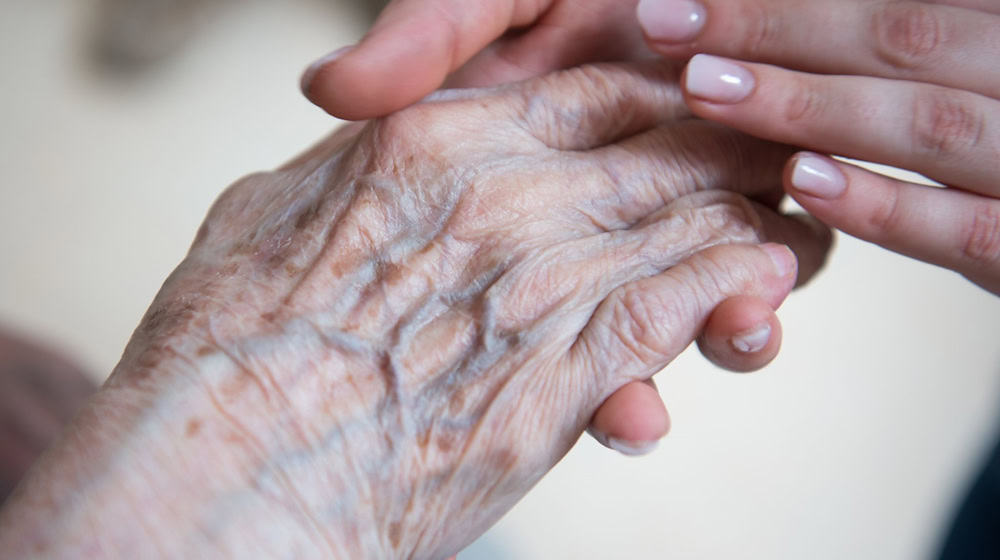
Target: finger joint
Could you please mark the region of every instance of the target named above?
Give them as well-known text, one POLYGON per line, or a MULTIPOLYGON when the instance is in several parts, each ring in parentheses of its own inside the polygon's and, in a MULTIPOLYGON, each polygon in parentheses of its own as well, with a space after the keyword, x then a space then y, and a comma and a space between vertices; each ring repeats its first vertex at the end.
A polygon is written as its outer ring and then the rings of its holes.
POLYGON ((782 29, 783 27, 782 12, 771 9, 759 2, 749 3, 746 9, 749 13, 745 13, 743 19, 748 27, 744 31, 744 35, 741 56, 755 60, 768 57, 775 44, 781 44, 782 29))
POLYGON ((910 71, 924 66, 939 50, 944 40, 944 28, 938 11, 934 6, 913 2, 886 2, 878 6, 872 20, 874 28, 872 35, 876 41, 876 53, 882 61, 897 70, 910 71))
POLYGON ((978 268, 985 268, 1000 263, 1000 207, 993 201, 982 201, 975 206, 972 213, 972 218, 968 223, 963 233, 962 252, 963 256, 978 268))
POLYGON ((985 119, 965 95, 958 92, 942 90, 917 96, 913 113, 913 137, 918 156, 932 158, 936 160, 953 160, 967 153, 981 143, 985 126, 985 119))

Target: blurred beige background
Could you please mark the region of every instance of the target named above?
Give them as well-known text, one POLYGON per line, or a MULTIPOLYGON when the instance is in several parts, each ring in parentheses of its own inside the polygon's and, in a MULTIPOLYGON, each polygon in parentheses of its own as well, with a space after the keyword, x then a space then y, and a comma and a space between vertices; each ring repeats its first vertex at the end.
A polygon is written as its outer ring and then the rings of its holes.
MULTIPOLYGON (((931 557, 960 495, 1000 422, 1000 301, 954 275, 842 236, 826 274, 788 300, 781 312, 786 331, 783 353, 768 369, 748 377, 722 373, 689 351, 657 378, 674 420, 673 432, 650 457, 625 459, 584 439, 526 499, 460 558, 467 559, 629 558, 908 559, 931 557)), ((223 187, 247 172, 277 166, 336 125, 297 92, 298 73, 311 59, 360 37, 368 14, 349 0, 230 1, 203 19, 184 48, 149 70, 128 76, 98 71, 88 57, 96 10, 94 0, 0 0, 0 322, 56 344, 100 377, 109 372, 159 284, 182 257, 210 203, 223 187)))

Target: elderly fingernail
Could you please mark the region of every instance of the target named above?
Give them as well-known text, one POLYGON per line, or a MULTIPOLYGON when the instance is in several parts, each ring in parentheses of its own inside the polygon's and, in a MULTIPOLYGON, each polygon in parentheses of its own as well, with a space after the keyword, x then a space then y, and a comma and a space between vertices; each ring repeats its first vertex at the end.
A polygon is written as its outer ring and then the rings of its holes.
POLYGON ((655 41, 673 43, 680 43, 693 40, 700 32, 704 24, 706 15, 705 10, 700 3, 690 0, 641 0, 637 7, 637 16, 640 24, 647 36, 655 41))
POLYGON ((782 278, 792 273, 797 268, 797 261, 795 255, 787 246, 774 243, 768 243, 760 246, 762 250, 766 252, 770 258, 774 266, 776 274, 782 278))
POLYGON ((354 48, 354 44, 340 48, 322 57, 314 62, 306 69, 301 78, 300 85, 301 90, 304 94, 308 95, 310 88, 315 77, 321 68, 346 54, 354 48))
POLYGON ((828 158, 812 153, 806 152, 796 156, 791 176, 791 184, 794 189, 811 196, 824 199, 834 199, 842 195, 846 189, 846 178, 837 166, 828 158))
POLYGON ((730 339, 730 343, 735 350, 742 353, 756 353, 763 349, 767 344, 770 338, 771 332, 771 324, 767 321, 756 326, 736 334, 730 339))
POLYGON ((726 59, 704 54, 698 54, 691 59, 687 67, 684 88, 693 96, 715 103, 736 103, 745 99, 752 91, 754 87, 754 79, 752 74, 741 66, 726 59))
POLYGON ((638 456, 647 454, 654 450, 658 445, 658 441, 636 442, 610 437, 607 440, 607 445, 612 449, 628 456, 638 456))

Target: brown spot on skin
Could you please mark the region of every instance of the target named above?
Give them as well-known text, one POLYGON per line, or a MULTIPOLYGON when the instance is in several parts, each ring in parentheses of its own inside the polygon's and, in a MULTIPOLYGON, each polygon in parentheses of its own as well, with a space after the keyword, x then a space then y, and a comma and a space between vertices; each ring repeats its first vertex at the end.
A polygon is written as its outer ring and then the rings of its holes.
POLYGON ((417 444, 420 449, 426 449, 430 442, 431 430, 427 429, 420 433, 417 438, 417 444))
POLYGON ((295 223, 295 228, 300 230, 306 228, 310 223, 314 221, 319 213, 320 207, 319 201, 316 201, 308 207, 299 215, 295 223))
POLYGON ((185 431, 186 436, 190 438, 196 435, 201 430, 202 424, 201 420, 196 419, 192 419, 187 422, 186 426, 185 431))
POLYGON ((291 277, 298 275, 301 270, 300 268, 291 263, 286 263, 284 268, 287 275, 291 277))
POLYGON ((197 357, 204 357, 209 355, 213 353, 214 349, 210 346, 201 346, 196 352, 197 357))
POLYGON ((443 434, 436 439, 436 443, 438 448, 441 452, 446 453, 450 452, 454 447, 454 438, 448 435, 443 434))
POLYGON ((274 322, 276 318, 276 314, 273 312, 266 312, 261 315, 262 320, 266 322, 270 323, 274 322))
POLYGON ((390 524, 388 531, 388 536, 391 544, 394 549, 398 548, 400 543, 402 534, 401 523, 397 522, 394 522, 390 524))

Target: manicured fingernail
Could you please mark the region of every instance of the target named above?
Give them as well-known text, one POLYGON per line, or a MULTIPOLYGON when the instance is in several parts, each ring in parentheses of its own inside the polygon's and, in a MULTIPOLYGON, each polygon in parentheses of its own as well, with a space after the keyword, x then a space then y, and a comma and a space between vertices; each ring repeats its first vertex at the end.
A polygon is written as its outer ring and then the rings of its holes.
POLYGON ((312 63, 305 71, 301 77, 300 86, 303 93, 308 95, 311 84, 316 75, 321 68, 331 62, 341 57, 354 48, 354 44, 340 48, 326 55, 312 63))
POLYGON ((797 262, 795 255, 787 246, 774 243, 767 243, 760 246, 768 255, 771 259, 777 275, 782 278, 790 274, 796 269, 797 262))
POLYGON ((831 160, 817 154, 805 152, 796 156, 791 178, 792 186, 797 190, 814 197, 825 199, 834 199, 842 195, 846 189, 846 177, 831 160))
POLYGON ((701 30, 704 25, 706 13, 702 5, 692 0, 641 0, 637 7, 637 16, 641 26, 648 37, 656 41, 674 43, 680 43, 693 40, 701 30))
POLYGON ((658 445, 658 441, 636 442, 609 437, 607 443, 610 448, 623 454, 629 456, 638 456, 647 454, 654 450, 658 445))
POLYGON ((769 321, 765 321, 760 324, 737 334, 730 339, 731 346, 740 353, 756 353, 763 349, 768 343, 771 333, 771 327, 769 321))
POLYGON ((741 66, 722 58, 703 54, 698 54, 691 59, 687 67, 685 83, 685 89, 692 95, 711 102, 720 103, 736 103, 742 101, 753 91, 755 81, 752 74, 741 66))

